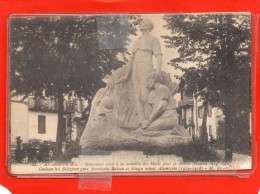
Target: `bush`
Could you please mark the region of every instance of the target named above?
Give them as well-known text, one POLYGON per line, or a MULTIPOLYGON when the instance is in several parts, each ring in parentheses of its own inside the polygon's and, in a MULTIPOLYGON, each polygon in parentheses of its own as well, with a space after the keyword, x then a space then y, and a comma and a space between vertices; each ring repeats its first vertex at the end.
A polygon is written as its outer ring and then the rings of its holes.
POLYGON ((47 141, 41 142, 43 141, 37 140, 31 140, 27 143, 22 143, 22 140, 19 138, 17 138, 17 145, 15 153, 15 161, 19 163, 37 162, 40 161, 48 161, 54 159, 55 151, 54 152, 55 145, 53 142, 47 141))
POLYGON ((22 149, 22 140, 20 136, 16 137, 16 143, 15 156, 14 154, 15 158, 15 161, 20 162, 22 162, 22 160, 25 156, 25 154, 23 150, 22 149))
POLYGON ((210 135, 209 145, 214 145, 216 142, 216 140, 213 135, 210 135))
POLYGON ((212 149, 208 147, 208 145, 203 142, 199 139, 194 139, 194 140, 187 143, 180 144, 165 148, 153 147, 147 148, 144 152, 144 154, 151 155, 177 155, 178 157, 182 157, 183 161, 187 162, 188 161, 220 161, 220 157, 215 150, 212 149))
POLYGON ((188 144, 181 145, 178 147, 177 148, 177 155, 182 157, 184 161, 220 161, 220 158, 216 151, 210 148, 209 147, 209 146, 200 140, 198 139, 194 139, 193 141, 188 143, 188 144))
POLYGON ((221 150, 225 150, 225 141, 223 137, 220 138, 211 143, 210 144, 211 147, 217 149, 221 150))

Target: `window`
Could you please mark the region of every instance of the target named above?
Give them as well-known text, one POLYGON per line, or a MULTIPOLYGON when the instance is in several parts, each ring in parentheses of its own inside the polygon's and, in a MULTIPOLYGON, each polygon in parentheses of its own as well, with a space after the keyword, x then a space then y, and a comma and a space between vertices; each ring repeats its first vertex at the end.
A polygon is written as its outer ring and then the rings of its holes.
POLYGON ((212 106, 208 105, 208 117, 211 117, 212 115, 212 106))
POLYGON ((186 91, 186 97, 190 98, 194 97, 193 96, 192 92, 190 92, 186 91))
POLYGON ((192 123, 192 118, 190 117, 188 117, 188 120, 187 125, 191 125, 192 123))
POLYGON ((84 99, 81 99, 80 102, 80 107, 81 105, 80 112, 84 112, 85 110, 85 104, 84 99))
POLYGON ((201 120, 203 113, 203 107, 199 107, 198 110, 198 116, 201 120))
POLYGON ((183 91, 181 91, 181 100, 183 100, 183 91))
POLYGON ((45 134, 46 132, 46 116, 42 115, 38 115, 38 133, 41 134, 45 134))
POLYGON ((213 126, 209 125, 209 136, 213 135, 212 134, 212 127, 213 126))

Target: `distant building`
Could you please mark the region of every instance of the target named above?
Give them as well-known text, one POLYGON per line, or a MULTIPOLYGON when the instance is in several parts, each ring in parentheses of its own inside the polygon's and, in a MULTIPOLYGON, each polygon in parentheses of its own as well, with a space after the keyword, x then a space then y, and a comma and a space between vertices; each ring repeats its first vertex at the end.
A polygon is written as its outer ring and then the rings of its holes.
MULTIPOLYGON (((180 101, 178 102, 177 111, 179 114, 179 125, 183 126, 184 128, 188 130, 189 134, 192 136, 199 137, 201 134, 201 130, 203 114, 203 107, 202 102, 199 95, 196 96, 186 90, 186 83, 184 79, 183 78, 180 82, 179 86, 178 93, 180 93, 180 101)), ((208 105, 207 124, 207 129, 208 139, 212 136, 216 139, 218 139, 222 136, 223 132, 222 128, 219 123, 219 118, 217 117, 221 117, 222 113, 219 109, 215 108, 212 108, 212 106, 208 105)))
MULTIPOLYGON (((18 101, 11 100, 11 141, 14 145, 16 136, 21 136, 23 142, 28 142, 28 140, 36 139, 44 141, 49 141, 56 142, 58 119, 58 100, 49 98, 43 99, 39 98, 29 97, 26 101, 22 103, 18 101)), ((72 100, 64 100, 64 113, 62 125, 65 129, 62 138, 63 142, 74 140, 76 140, 81 132, 82 129, 77 129, 78 124, 74 122, 73 118, 77 117, 81 117, 82 113, 85 108, 85 99, 74 99, 72 100)))

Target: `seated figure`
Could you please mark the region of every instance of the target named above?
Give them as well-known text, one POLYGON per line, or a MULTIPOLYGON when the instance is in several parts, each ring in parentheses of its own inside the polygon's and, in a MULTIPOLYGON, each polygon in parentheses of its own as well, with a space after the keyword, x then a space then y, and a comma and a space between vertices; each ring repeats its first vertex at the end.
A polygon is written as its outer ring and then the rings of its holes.
POLYGON ((141 127, 136 131, 143 135, 152 136, 159 136, 168 134, 171 135, 176 135, 185 136, 189 134, 185 129, 178 127, 178 118, 176 110, 176 103, 172 96, 172 95, 168 87, 162 84, 160 80, 160 75, 156 74, 157 73, 152 73, 148 78, 147 83, 147 87, 150 92, 148 99, 148 104, 152 107, 152 111, 148 118, 141 123, 141 127))
POLYGON ((157 76, 153 74, 149 77, 147 87, 149 90, 149 101, 150 110, 148 119, 143 121, 140 127, 135 100, 133 84, 131 78, 124 82, 116 85, 116 80, 125 73, 125 66, 117 70, 111 75, 107 87, 99 89, 92 101, 90 113, 89 117, 80 141, 80 146, 84 149, 101 150, 118 149, 122 149, 125 147, 140 148, 148 146, 161 146, 165 147, 189 141, 189 136, 185 133, 186 129, 178 127, 177 118, 177 113, 175 109, 175 102, 172 96, 176 87, 170 84, 172 79, 163 72, 157 76), (162 77, 162 81, 158 79, 162 77), (170 93, 169 87, 172 89, 170 93))

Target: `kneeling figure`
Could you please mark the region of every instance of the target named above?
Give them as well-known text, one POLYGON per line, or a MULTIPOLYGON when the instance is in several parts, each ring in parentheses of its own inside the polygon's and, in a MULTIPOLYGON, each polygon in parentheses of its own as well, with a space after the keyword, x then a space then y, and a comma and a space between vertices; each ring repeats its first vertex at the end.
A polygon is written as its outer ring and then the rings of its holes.
POLYGON ((147 83, 147 87, 149 90, 148 104, 151 106, 152 111, 148 118, 141 123, 141 127, 137 130, 144 135, 151 136, 159 136, 168 134, 171 135, 177 135, 184 136, 189 135, 185 129, 178 126, 178 116, 176 110, 176 103, 172 96, 170 91, 168 87, 162 84, 160 80, 160 75, 153 73, 148 77, 147 83))

